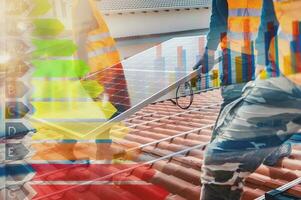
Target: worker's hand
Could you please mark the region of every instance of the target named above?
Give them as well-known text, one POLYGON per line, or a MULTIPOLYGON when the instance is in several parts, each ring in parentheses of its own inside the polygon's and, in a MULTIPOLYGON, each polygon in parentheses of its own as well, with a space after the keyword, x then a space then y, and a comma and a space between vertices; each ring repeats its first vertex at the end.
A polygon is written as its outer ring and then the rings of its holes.
POLYGON ((200 60, 198 62, 193 68, 193 70, 196 70, 200 68, 201 66, 202 68, 202 73, 207 73, 211 70, 215 63, 214 57, 215 51, 207 49, 206 49, 200 60))
POLYGON ((200 68, 200 66, 203 66, 203 61, 204 63, 203 58, 203 57, 195 64, 197 65, 193 66, 193 70, 196 70, 200 68))

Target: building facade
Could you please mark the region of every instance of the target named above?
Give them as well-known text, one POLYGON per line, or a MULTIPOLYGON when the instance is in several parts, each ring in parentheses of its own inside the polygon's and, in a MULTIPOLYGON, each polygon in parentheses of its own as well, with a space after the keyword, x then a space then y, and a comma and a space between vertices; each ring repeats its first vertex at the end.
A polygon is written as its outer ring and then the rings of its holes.
POLYGON ((129 57, 143 50, 153 46, 171 38, 179 36, 192 36, 204 33, 209 26, 209 20, 211 11, 210 8, 211 0, 164 0, 158 1, 150 0, 100 0, 98 5, 104 15, 111 32, 112 36, 116 38, 120 50, 124 58, 129 57))

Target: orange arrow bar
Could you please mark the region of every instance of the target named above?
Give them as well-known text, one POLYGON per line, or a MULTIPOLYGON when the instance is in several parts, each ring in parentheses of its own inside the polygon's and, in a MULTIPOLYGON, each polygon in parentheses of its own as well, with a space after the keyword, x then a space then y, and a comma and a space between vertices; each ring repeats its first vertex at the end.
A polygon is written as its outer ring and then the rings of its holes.
POLYGON ((112 160, 116 158, 122 157, 123 159, 130 160, 136 159, 140 152, 140 150, 134 151, 130 153, 125 154, 125 147, 117 144, 111 144, 111 141, 102 141, 102 143, 75 143, 77 144, 71 143, 45 143, 33 144, 32 147, 36 150, 36 154, 32 158, 32 160, 49 160, 47 161, 56 160, 112 160))

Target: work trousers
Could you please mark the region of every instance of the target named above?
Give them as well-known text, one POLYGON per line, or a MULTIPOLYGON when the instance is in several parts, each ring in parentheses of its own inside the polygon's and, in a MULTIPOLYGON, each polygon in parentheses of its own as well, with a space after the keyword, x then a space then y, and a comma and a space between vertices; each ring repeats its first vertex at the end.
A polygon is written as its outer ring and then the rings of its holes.
MULTIPOLYGON (((232 102, 236 100, 242 96, 242 91, 245 85, 245 83, 241 83, 239 84, 235 84, 226 86, 222 86, 221 89, 221 93, 223 100, 223 102, 222 102, 218 118, 225 107, 232 102)), ((216 127, 217 124, 214 125, 216 126, 214 126, 211 138, 211 141, 213 141, 216 137, 217 136, 216 127)))
POLYGON ((201 200, 236 200, 240 199, 245 178, 256 170, 270 154, 274 152, 295 133, 301 132, 301 88, 285 77, 279 77, 277 78, 271 78, 267 80, 256 80, 247 84, 241 97, 227 105, 223 110, 220 115, 216 125, 216 131, 217 135, 213 142, 208 145, 205 153, 201 179, 203 186, 201 200))

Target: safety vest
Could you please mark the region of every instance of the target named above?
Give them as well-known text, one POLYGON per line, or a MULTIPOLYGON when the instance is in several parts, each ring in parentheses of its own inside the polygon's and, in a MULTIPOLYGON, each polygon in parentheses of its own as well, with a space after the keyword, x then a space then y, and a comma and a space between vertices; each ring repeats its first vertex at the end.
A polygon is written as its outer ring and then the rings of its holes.
POLYGON ((275 12, 280 25, 280 29, 277 36, 271 43, 270 50, 269 54, 272 61, 277 64, 282 74, 288 77, 296 83, 301 84, 301 12, 301 0, 274 0, 275 12))
POLYGON ((91 69, 91 73, 109 67, 113 66, 121 61, 119 52, 117 51, 115 40, 111 37, 108 26, 107 26, 105 21, 98 9, 96 5, 94 0, 74 0, 75 5, 73 11, 73 25, 74 35, 76 39, 79 48, 78 57, 85 60, 89 65, 91 69))
POLYGON ((223 38, 222 43, 222 48, 224 52, 223 64, 224 84, 229 84, 246 82, 250 81, 254 77, 255 65, 255 57, 254 44, 260 24, 261 12, 263 0, 228 0, 228 29, 227 36, 223 38))

